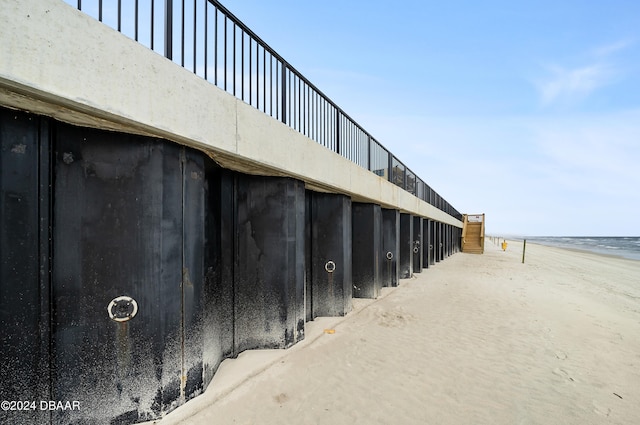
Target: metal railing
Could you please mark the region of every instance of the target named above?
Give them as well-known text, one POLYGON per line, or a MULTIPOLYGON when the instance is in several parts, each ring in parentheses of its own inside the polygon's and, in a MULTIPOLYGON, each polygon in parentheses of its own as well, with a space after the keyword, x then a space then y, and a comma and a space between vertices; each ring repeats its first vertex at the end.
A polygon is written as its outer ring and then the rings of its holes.
POLYGON ((228 10, 216 0, 64 0, 78 9, 128 36, 263 112, 284 123, 320 144, 397 185, 446 213, 461 220, 462 215, 391 153, 370 134, 228 10))

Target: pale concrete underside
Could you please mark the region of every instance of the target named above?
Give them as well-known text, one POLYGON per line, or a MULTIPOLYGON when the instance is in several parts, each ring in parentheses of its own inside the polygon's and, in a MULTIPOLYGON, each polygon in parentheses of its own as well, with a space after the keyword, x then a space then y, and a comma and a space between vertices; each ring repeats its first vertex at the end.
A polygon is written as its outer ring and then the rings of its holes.
POLYGON ((5 2, 0 9, 0 105, 47 115, 72 124, 160 137, 203 150, 222 166, 249 174, 288 176, 303 180, 309 189, 350 195, 354 201, 374 203, 460 227, 462 222, 315 142, 138 43, 58 0, 24 0, 19 2, 5 2))

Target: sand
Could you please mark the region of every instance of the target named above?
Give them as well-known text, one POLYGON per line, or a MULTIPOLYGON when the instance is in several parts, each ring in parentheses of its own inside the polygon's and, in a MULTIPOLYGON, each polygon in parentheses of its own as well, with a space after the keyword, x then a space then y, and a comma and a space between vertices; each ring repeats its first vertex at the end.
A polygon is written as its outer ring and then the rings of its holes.
POLYGON ((460 424, 640 424, 640 262, 536 245, 527 242, 525 264, 521 264, 522 242, 510 242, 506 252, 487 240, 485 255, 457 254, 408 280, 402 280, 400 288, 386 289, 378 300, 354 300, 356 310, 343 318, 323 318, 308 324, 306 340, 287 350, 262 350, 243 353, 238 359, 225 361, 206 392, 162 419, 161 424, 460 424))

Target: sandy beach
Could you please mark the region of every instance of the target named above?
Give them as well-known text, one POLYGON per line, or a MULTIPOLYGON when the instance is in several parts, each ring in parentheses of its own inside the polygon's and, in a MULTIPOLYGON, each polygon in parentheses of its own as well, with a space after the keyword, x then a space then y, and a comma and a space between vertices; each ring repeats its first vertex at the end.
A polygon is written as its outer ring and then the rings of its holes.
POLYGON ((640 422, 640 262, 527 243, 525 264, 521 264, 523 243, 510 241, 506 253, 487 240, 484 256, 459 253, 391 289, 387 288, 378 300, 354 300, 355 310, 344 318, 321 318, 307 325, 307 340, 287 350, 262 350, 242 353, 237 360, 225 360, 207 391, 163 419, 160 424, 487 424, 634 424, 640 422))

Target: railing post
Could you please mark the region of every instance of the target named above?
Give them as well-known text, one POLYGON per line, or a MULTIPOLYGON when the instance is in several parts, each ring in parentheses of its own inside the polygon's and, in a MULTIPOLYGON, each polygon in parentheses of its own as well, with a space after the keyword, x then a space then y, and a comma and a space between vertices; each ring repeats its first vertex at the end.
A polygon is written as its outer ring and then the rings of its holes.
POLYGON ((165 58, 172 60, 172 49, 173 17, 173 0, 165 0, 165 58))
POLYGON ((405 191, 407 188, 407 169, 406 165, 403 164, 403 183, 402 187, 405 191))
POLYGON ((371 168, 371 147, 372 139, 370 135, 367 135, 368 139, 367 150, 367 167, 369 171, 373 171, 371 168))
POLYGON ((281 91, 281 121, 285 124, 287 124, 287 120, 286 116, 287 112, 287 89, 286 85, 287 79, 287 67, 285 63, 286 62, 282 62, 281 83, 282 86, 281 91))
POLYGON ((336 110, 336 153, 340 154, 340 129, 341 125, 340 120, 340 111, 337 107, 336 110))

